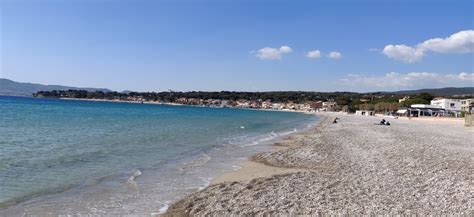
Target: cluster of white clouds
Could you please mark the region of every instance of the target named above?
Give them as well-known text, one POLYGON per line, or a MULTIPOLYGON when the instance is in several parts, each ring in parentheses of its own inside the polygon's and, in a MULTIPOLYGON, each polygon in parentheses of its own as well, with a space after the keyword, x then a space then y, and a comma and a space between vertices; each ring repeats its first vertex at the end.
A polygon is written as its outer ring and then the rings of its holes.
MULTIPOLYGON (((407 63, 413 63, 421 61, 429 52, 438 53, 474 53, 474 30, 464 30, 453 34, 445 38, 437 38, 429 39, 414 46, 410 46, 403 44, 390 44, 385 46, 382 51, 383 54, 392 59, 398 60, 407 63)), ((294 51, 288 46, 284 45, 279 48, 265 47, 258 50, 255 56, 263 60, 277 60, 282 59, 283 55, 292 53, 294 51)), ((312 50, 305 53, 306 58, 318 59, 325 56, 325 57, 333 59, 339 59, 344 56, 338 51, 332 51, 324 55, 320 50, 312 50)), ((379 49, 370 48, 369 51, 379 51, 379 49)))
MULTIPOLYGON (((474 86, 474 73, 470 72, 462 72, 457 74, 449 73, 416 72, 404 73, 390 72, 383 75, 362 75, 348 74, 343 78, 338 80, 337 84, 352 87, 357 89, 364 88, 376 88, 386 90, 396 90, 400 88, 417 88, 422 87, 431 88, 451 86, 455 87, 464 86, 474 86)), ((416 45, 412 46, 401 44, 390 44, 385 46, 382 50, 374 48, 368 49, 372 52, 379 52, 385 55, 389 58, 408 63, 413 63, 421 61, 428 53, 435 53, 446 54, 455 53, 459 54, 468 53, 474 53, 474 30, 463 30, 455 33, 445 38, 435 38, 426 40, 416 45)), ((266 47, 259 49, 255 54, 259 59, 266 60, 280 60, 284 55, 292 53, 293 49, 286 45, 278 48, 266 47)), ((339 59, 344 56, 338 51, 332 51, 325 53, 319 50, 309 50, 303 55, 308 58, 315 59, 324 58, 339 59)))
POLYGON ((383 89, 392 89, 416 87, 424 87, 469 86, 474 86, 474 73, 462 72, 458 74, 444 74, 425 72, 417 72, 403 73, 391 72, 381 76, 374 76, 360 75, 348 74, 346 77, 339 80, 339 84, 352 86, 355 87, 373 87, 383 89))
POLYGON ((321 52, 318 50, 314 50, 312 51, 308 51, 305 55, 306 57, 311 58, 320 58, 321 56, 321 52))
POLYGON ((427 52, 444 53, 470 53, 474 52, 474 30, 466 30, 455 33, 450 36, 446 38, 436 38, 427 40, 414 46, 408 46, 403 44, 395 45, 390 44, 384 47, 383 52, 387 57, 407 63, 414 63, 419 61, 425 56, 427 52))
POLYGON ((261 59, 277 60, 282 58, 282 55, 291 53, 294 51, 288 46, 281 46, 280 48, 276 48, 266 47, 258 50, 256 56, 261 59))
MULTIPOLYGON (((321 58, 323 55, 321 51, 319 50, 314 50, 306 52, 305 56, 309 58, 318 59, 316 58, 321 58)), ((330 51, 326 56, 329 58, 335 59, 339 59, 342 58, 342 54, 340 52, 334 51, 330 51)))
POLYGON ((334 59, 338 59, 342 58, 342 54, 341 53, 336 51, 333 51, 329 53, 328 56, 330 58, 334 59))
MULTIPOLYGON (((293 51, 294 50, 290 47, 285 45, 278 48, 266 47, 259 49, 255 55, 258 58, 264 60, 278 60, 282 59, 283 55, 292 53, 293 51)), ((321 58, 323 55, 321 51, 319 50, 313 50, 305 53, 305 56, 309 58, 321 58)), ((330 51, 326 56, 333 59, 338 59, 342 58, 342 54, 340 52, 336 51, 330 51)))

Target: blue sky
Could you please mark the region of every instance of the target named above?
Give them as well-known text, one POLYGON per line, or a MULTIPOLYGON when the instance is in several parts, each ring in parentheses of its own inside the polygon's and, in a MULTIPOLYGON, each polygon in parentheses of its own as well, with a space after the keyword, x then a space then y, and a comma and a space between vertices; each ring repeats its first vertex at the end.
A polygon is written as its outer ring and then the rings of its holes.
POLYGON ((474 1, 268 1, 183 1, 121 0, 117 1, 101 0, 46 0, 42 1, 2 0, 1 5, 0 77, 8 78, 16 81, 89 87, 104 87, 117 90, 158 91, 170 89, 177 90, 231 90, 264 91, 270 90, 355 91, 396 90, 451 86, 474 86, 474 1))

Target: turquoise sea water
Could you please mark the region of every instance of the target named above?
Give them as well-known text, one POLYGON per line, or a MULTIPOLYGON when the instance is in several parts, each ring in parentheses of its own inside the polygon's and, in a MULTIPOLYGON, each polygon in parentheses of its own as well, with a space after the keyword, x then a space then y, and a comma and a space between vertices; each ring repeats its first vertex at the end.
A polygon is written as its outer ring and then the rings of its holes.
POLYGON ((146 215, 164 210, 169 202, 184 194, 205 186, 211 178, 225 171, 233 169, 242 159, 255 152, 268 150, 269 146, 267 143, 280 136, 306 128, 316 120, 316 116, 290 112, 277 112, 218 108, 214 108, 78 101, 9 97, 0 97, 0 214, 16 214, 34 210, 56 214, 81 213, 141 214, 146 215))

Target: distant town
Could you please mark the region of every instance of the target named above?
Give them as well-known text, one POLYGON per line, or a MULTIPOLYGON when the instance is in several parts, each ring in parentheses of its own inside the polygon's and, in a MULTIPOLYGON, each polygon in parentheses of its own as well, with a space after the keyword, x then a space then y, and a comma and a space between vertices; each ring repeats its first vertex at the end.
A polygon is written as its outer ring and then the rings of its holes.
POLYGON ((234 92, 230 91, 212 92, 178 92, 170 91, 157 93, 153 92, 127 92, 127 93, 78 90, 55 90, 51 91, 40 91, 32 95, 39 98, 55 98, 99 101, 120 102, 152 104, 189 105, 207 107, 218 107, 241 108, 309 112, 338 111, 363 115, 373 115, 378 112, 389 115, 419 117, 417 116, 456 117, 461 117, 474 111, 474 98, 472 94, 456 95, 448 97, 440 97, 427 93, 412 94, 410 95, 378 93, 367 94, 348 92, 300 92, 296 91, 274 92, 234 92))

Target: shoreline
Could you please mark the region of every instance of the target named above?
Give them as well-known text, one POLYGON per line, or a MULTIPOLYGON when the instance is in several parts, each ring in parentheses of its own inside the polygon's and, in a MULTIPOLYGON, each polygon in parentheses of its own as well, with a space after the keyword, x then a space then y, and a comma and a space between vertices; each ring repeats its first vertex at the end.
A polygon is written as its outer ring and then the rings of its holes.
MULTIPOLYGON (((313 169, 301 168, 287 168, 274 166, 263 163, 258 161, 258 159, 254 159, 254 155, 261 153, 256 153, 248 158, 239 165, 240 168, 236 170, 227 172, 220 175, 216 177, 211 180, 210 185, 223 183, 225 182, 248 181, 252 179, 259 178, 270 177, 274 175, 279 175, 298 172, 309 172, 314 171, 313 169)), ((303 137, 307 134, 315 130, 322 128, 326 120, 327 122, 327 117, 317 116, 321 119, 318 120, 316 125, 302 132, 294 133, 284 138, 281 138, 275 141, 271 146, 271 152, 279 151, 283 151, 293 147, 298 147, 293 143, 288 141, 294 140, 294 137, 303 137)))
MULTIPOLYGON (((206 185, 194 192, 190 192, 190 194, 198 192, 212 185, 230 182, 247 181, 256 178, 262 178, 275 175, 279 175, 296 172, 306 172, 312 170, 304 169, 284 168, 276 167, 252 160, 252 157, 257 154, 265 152, 255 152, 232 167, 239 167, 236 169, 222 172, 210 179, 206 185)), ((284 150, 285 149, 291 148, 291 146, 282 145, 282 141, 288 140, 291 141, 294 136, 302 135, 318 128, 319 124, 326 119, 316 113, 311 113, 301 112, 303 113, 316 116, 318 119, 310 123, 317 122, 314 126, 298 129, 302 131, 292 132, 286 135, 281 135, 280 137, 271 139, 271 141, 263 142, 259 145, 270 147, 270 151, 284 150)), ((174 201, 169 201, 156 213, 151 216, 161 216, 166 215, 167 210, 177 201, 188 196, 187 194, 174 201)), ((248 109, 251 110, 265 110, 263 109, 248 109)), ((244 108, 234 108, 237 109, 246 109, 244 108)), ((270 110, 273 111, 280 111, 278 110, 270 110)))
POLYGON ((431 121, 412 121, 401 119, 390 120, 393 126, 381 126, 376 124, 381 117, 369 117, 331 113, 320 113, 321 121, 311 131, 294 134, 275 143, 272 151, 253 155, 242 164, 240 169, 226 173, 212 180, 210 185, 204 189, 182 198, 171 205, 164 216, 196 215, 308 215, 316 213, 337 214, 468 214, 472 208, 472 199, 466 195, 472 187, 467 177, 473 177, 474 160, 471 156, 474 152, 474 142, 469 140, 459 140, 451 134, 469 138, 474 129, 465 127, 460 123, 448 121, 435 122, 431 121), (413 164, 400 162, 409 157, 420 163, 413 164), (331 124, 332 118, 337 117, 343 119, 337 124, 331 124), (327 201, 327 194, 339 199, 327 201), (432 143, 438 139, 447 140, 442 143, 432 143), (406 192, 416 191, 415 197, 406 192), (395 139, 391 134, 399 135, 399 139, 395 139), (365 136, 356 131, 370 134, 365 136), (369 145, 373 148, 360 148, 369 145), (435 177, 437 182, 431 182, 435 177), (382 134, 381 138, 374 137, 382 134), (425 159, 426 154, 431 157, 425 159), (386 142, 379 143, 380 139, 386 142), (457 183, 452 185, 446 183, 457 183))
POLYGON ((267 165, 247 159, 240 164, 240 168, 234 171, 227 172, 220 175, 220 176, 216 177, 211 180, 210 185, 218 184, 228 182, 233 182, 248 181, 252 179, 259 178, 269 177, 274 175, 278 175, 297 172, 307 172, 311 170, 307 169, 287 168, 276 167, 267 165))

